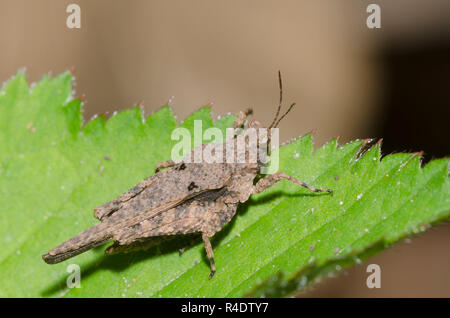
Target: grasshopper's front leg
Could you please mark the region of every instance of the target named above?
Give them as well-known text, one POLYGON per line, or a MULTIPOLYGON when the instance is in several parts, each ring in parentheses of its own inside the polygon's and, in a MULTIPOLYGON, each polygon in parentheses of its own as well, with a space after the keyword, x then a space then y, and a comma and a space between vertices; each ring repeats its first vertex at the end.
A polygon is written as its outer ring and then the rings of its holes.
POLYGON ((233 124, 233 127, 234 129, 239 128, 243 126, 247 117, 248 116, 253 113, 253 109, 249 108, 244 111, 240 111, 235 120, 233 124))
POLYGON ((276 183, 281 180, 286 179, 297 184, 306 188, 314 192, 324 192, 333 193, 333 191, 329 189, 322 189, 316 188, 305 183, 297 179, 282 172, 278 172, 276 173, 268 176, 264 178, 260 179, 254 187, 254 189, 253 193, 256 194, 262 192, 271 187, 276 183))
POLYGON ((214 255, 212 247, 208 236, 204 233, 202 233, 202 238, 204 242, 206 252, 210 262, 211 272, 209 276, 210 280, 213 277, 216 271, 216 269, 214 259, 214 255))

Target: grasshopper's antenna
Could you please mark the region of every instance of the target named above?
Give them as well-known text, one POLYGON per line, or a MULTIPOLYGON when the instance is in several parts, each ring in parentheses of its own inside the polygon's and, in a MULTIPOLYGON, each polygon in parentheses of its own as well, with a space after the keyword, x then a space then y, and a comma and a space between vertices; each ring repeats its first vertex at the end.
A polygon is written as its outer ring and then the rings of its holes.
POLYGON ((278 107, 277 112, 273 121, 269 127, 268 129, 273 128, 277 120, 281 109, 282 101, 282 84, 281 73, 282 72, 278 71, 279 83, 280 94, 280 98, 278 107))
POLYGON ((278 107, 275 118, 271 124, 268 128, 268 132, 267 147, 269 155, 271 152, 271 130, 272 128, 276 128, 280 122, 291 110, 295 105, 295 103, 291 104, 287 111, 278 119, 280 113, 282 102, 282 86, 281 73, 282 72, 278 71, 279 82, 280 94, 280 99, 278 107))
POLYGON ((294 104, 291 104, 289 108, 279 119, 274 126, 275 127, 277 127, 279 123, 291 110, 296 104, 297 103, 292 103, 294 104))

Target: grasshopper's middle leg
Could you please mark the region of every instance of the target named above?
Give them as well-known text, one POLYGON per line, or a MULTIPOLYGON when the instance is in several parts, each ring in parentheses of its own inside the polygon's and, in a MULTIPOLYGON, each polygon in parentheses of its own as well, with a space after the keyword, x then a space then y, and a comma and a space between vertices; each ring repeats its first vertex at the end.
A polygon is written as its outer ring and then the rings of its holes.
POLYGON ((108 254, 126 253, 140 251, 144 251, 171 239, 171 237, 149 237, 138 241, 124 245, 120 245, 120 242, 115 242, 104 251, 108 254))
POLYGON ((214 259, 214 255, 212 247, 208 236, 204 233, 202 233, 202 238, 204 242, 206 252, 210 262, 211 272, 209 276, 210 280, 213 277, 216 271, 216 269, 214 259))
POLYGON ((256 194, 262 192, 271 187, 276 183, 281 180, 286 179, 297 184, 306 188, 314 192, 325 192, 332 193, 333 191, 329 189, 324 189, 316 188, 305 183, 297 179, 282 172, 278 172, 263 178, 261 179, 260 179, 254 187, 254 193, 256 194))

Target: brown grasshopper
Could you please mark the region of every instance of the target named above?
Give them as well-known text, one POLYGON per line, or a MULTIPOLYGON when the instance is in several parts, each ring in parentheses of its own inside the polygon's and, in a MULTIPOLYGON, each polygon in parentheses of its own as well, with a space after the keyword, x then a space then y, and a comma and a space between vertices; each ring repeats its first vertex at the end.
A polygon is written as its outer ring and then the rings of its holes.
MULTIPOLYGON (((194 163, 190 160, 183 160, 177 163, 171 160, 159 163, 156 168, 155 174, 147 178, 119 197, 94 209, 94 216, 102 221, 56 247, 43 256, 45 262, 51 264, 58 263, 109 241, 115 242, 105 250, 107 254, 144 250, 156 245, 163 236, 181 235, 195 233, 201 234, 210 263, 211 271, 209 278, 213 277, 216 270, 210 238, 232 219, 236 212, 239 203, 247 201, 250 195, 260 193, 281 180, 286 179, 314 192, 332 192, 331 190, 315 188, 282 172, 278 172, 261 178, 259 170, 267 164, 260 161, 240 163, 194 163), (256 177, 260 179, 254 184, 256 177)), ((262 128, 261 124, 254 120, 249 122, 245 119, 253 112, 249 109, 239 113, 233 125, 235 129, 244 127, 244 131, 249 128, 262 128)), ((287 111, 279 118, 282 102, 282 87, 281 76, 279 72, 280 99, 276 115, 268 129, 276 127, 295 104, 291 105, 287 111)), ((237 133, 226 140, 226 144, 235 146, 237 138, 237 133)), ((266 143, 261 143, 256 147, 269 146, 271 134, 267 134, 266 143)), ((189 155, 192 159, 195 148, 189 155)), ((204 148, 206 144, 199 146, 204 148)))

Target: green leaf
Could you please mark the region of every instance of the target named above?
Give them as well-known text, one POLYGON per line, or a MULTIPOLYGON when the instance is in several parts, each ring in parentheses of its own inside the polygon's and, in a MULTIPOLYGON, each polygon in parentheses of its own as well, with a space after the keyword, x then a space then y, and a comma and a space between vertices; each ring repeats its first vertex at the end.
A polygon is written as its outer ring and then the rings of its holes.
MULTIPOLYGON (((93 208, 118 196, 152 173, 157 163, 169 159, 174 142, 170 135, 178 125, 170 108, 165 106, 145 119, 138 106, 121 112, 106 120, 102 115, 82 125, 82 102, 72 97, 72 75, 68 72, 53 78, 46 76, 30 89, 23 72, 18 72, 0 91, 0 242, 0 297, 149 297, 188 296, 201 297, 284 296, 300 290, 316 278, 364 259, 404 237, 424 230, 430 225, 448 218, 450 213, 450 185, 448 175, 449 158, 436 160, 421 169, 420 154, 393 154, 381 159, 379 143, 358 159, 357 155, 365 141, 356 141, 340 146, 335 139, 314 152, 312 135, 306 135, 279 149, 280 170, 315 186, 334 189, 334 195, 316 194, 285 181, 241 204, 237 216, 217 234, 212 241, 218 270, 213 279, 208 280, 209 266, 201 240, 195 237, 177 237, 145 252, 105 256, 103 246, 56 265, 48 265, 40 258, 45 252, 97 222, 93 217, 93 208), (81 269, 81 288, 67 289, 68 264, 78 264, 81 269), (180 257, 177 250, 190 243, 194 244, 180 257)), ((202 120, 203 127, 230 128, 235 116, 227 116, 214 124, 207 106, 188 117, 181 126, 193 131, 193 120, 202 120)))

